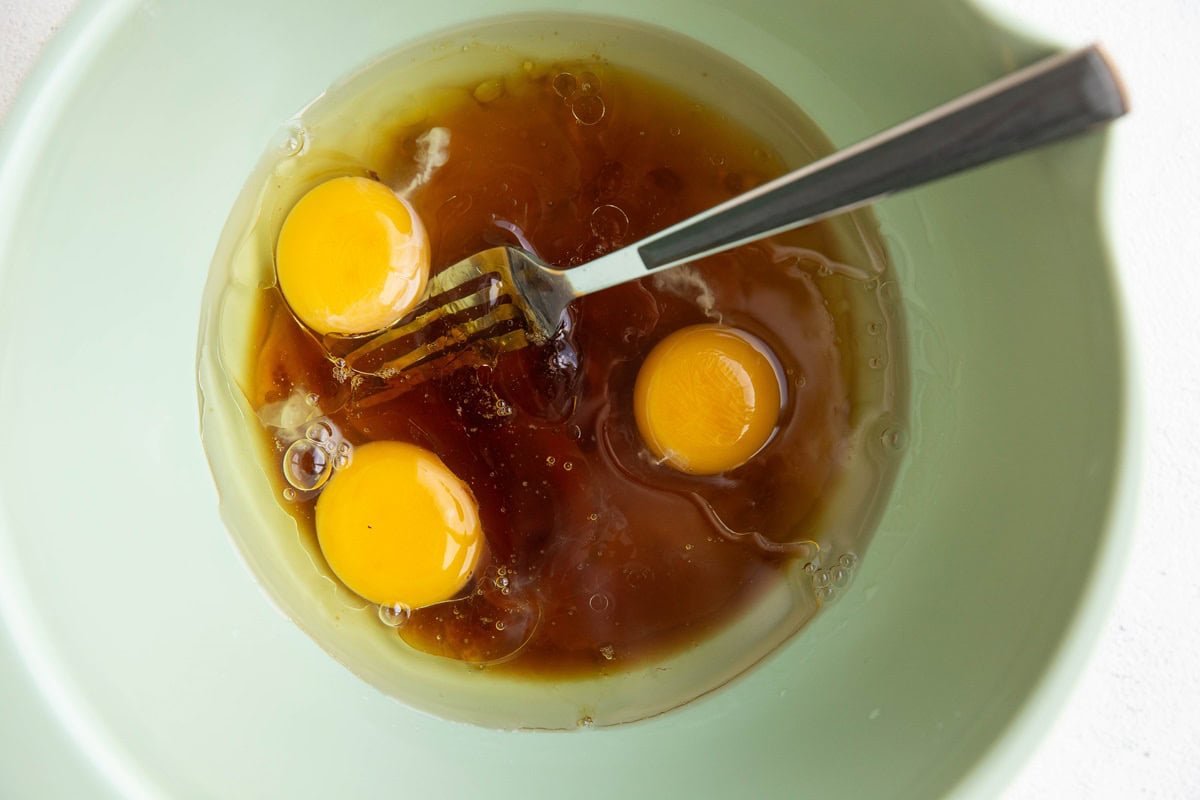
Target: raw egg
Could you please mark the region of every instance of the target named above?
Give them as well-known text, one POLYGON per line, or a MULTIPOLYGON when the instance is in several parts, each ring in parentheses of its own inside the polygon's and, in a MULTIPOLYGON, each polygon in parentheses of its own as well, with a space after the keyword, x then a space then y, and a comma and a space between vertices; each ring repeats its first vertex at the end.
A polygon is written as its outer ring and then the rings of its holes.
POLYGON ((729 471, 748 461, 768 442, 777 426, 783 394, 776 360, 764 343, 744 331, 724 325, 702 324, 675 331, 655 346, 639 370, 634 389, 635 418, 640 432, 649 449, 673 468, 690 474, 709 475, 729 471))
POLYGON ((290 211, 279 233, 276 252, 276 270, 280 288, 289 306, 300 321, 318 334, 364 334, 383 329, 395 323, 420 299, 428 279, 431 253, 424 228, 409 205, 385 185, 365 177, 341 177, 325 181, 307 192, 290 211))
POLYGON ((375 441, 356 448, 350 465, 334 476, 316 502, 315 525, 320 548, 331 569, 348 588, 369 601, 388 607, 418 608, 452 598, 467 583, 479 560, 484 541, 476 502, 469 488, 434 454, 415 445, 391 441, 375 441))

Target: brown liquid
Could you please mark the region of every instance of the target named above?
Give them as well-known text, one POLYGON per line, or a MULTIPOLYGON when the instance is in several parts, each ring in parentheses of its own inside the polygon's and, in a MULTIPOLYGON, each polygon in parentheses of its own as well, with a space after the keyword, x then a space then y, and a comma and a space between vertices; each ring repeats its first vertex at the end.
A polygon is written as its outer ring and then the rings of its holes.
MULTIPOLYGON (((422 651, 523 672, 572 673, 634 662, 694 643, 736 616, 781 576, 786 561, 813 551, 804 541, 822 537, 811 524, 836 478, 855 413, 849 311, 818 272, 822 259, 841 260, 833 230, 819 225, 710 258, 660 279, 647 279, 582 299, 573 306, 572 330, 546 345, 500 356, 492 363, 452 369, 398 393, 375 378, 339 382, 326 355, 271 290, 249 395, 256 407, 285 398, 297 388, 319 395, 321 408, 353 445, 375 440, 408 440, 433 451, 470 486, 478 502, 488 548, 476 579, 456 601, 414 611, 398 635, 422 651), (632 418, 632 389, 639 365, 656 342, 683 326, 715 320, 747 330, 769 344, 789 377, 785 403, 775 438, 751 462, 718 477, 689 477, 652 462, 632 418)), ((525 243, 549 262, 564 266, 585 262, 729 198, 784 171, 780 159, 733 120, 629 71, 592 63, 561 68, 575 77, 574 101, 557 68, 506 78, 502 95, 462 92, 418 125, 388 131, 382 160, 369 166, 388 185, 405 186, 420 134, 437 125, 451 131, 450 160, 410 197, 430 236, 435 271, 492 245, 525 243), (597 106, 579 86, 591 82, 605 110, 595 125, 597 106)), ((311 497, 289 505, 304 531, 313 536, 311 497)))

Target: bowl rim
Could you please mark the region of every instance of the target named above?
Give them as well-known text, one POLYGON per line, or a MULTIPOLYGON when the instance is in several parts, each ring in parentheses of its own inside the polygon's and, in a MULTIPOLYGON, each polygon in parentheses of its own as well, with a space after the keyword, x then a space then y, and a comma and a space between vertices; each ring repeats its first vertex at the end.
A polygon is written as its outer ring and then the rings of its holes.
MULTIPOLYGON (((0 122, 0 253, 6 252, 16 217, 17 200, 28 185, 33 166, 40 156, 41 144, 35 132, 59 117, 82 66, 90 62, 134 9, 134 0, 80 0, 36 57, 33 67, 22 81, 7 114, 0 122)), ((91 766, 90 771, 74 770, 91 790, 112 791, 123 797, 155 797, 155 784, 126 748, 110 734, 87 697, 59 666, 54 647, 21 610, 34 607, 21 575, 7 570, 0 582, 0 629, 8 635, 0 638, 0 647, 12 650, 11 658, 45 703, 40 715, 57 723, 63 739, 77 747, 77 752, 60 755, 91 766)), ((16 563, 15 557, 8 557, 6 535, 0 535, 0 565, 16 563)), ((0 534, 6 529, 4 499, 0 495, 0 534)), ((0 283, 5 278, 6 260, 0 259, 0 283)))
MULTIPOLYGON (((1107 130, 1095 195, 1098 241, 1103 257, 1101 280, 1106 281, 1112 301, 1117 383, 1118 424, 1105 520, 1085 581, 1059 642, 1029 692, 989 748, 948 793, 948 798, 994 797, 1010 783, 1043 740, 1073 694, 1076 685, 1094 656, 1102 629, 1111 614, 1133 544, 1145 455, 1144 432, 1145 404, 1137 320, 1131 312, 1127 278, 1116 256, 1115 236, 1121 225, 1114 208, 1121 147, 1120 125, 1107 130)), ((1045 29, 1003 7, 1000 0, 961 0, 988 24, 1061 52, 1069 48, 1060 31, 1045 29)), ((1127 102, 1129 87, 1124 83, 1127 102)))

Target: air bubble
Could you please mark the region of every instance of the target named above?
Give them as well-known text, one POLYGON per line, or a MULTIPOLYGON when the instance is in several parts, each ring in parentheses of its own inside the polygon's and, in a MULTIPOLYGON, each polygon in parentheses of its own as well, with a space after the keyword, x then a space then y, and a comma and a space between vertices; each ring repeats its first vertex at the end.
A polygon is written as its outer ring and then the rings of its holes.
POLYGON ((506 627, 506 623, 502 620, 498 620, 494 626, 497 631, 503 631, 506 627))
POLYGON ((295 489, 288 487, 283 490, 282 494, 285 500, 290 501, 294 501, 297 497, 297 493, 295 489))
POLYGON ((580 74, 576 93, 583 96, 596 95, 600 89, 600 82, 598 77, 590 72, 586 71, 580 74))
POLYGON ((479 102, 485 104, 493 102, 503 95, 504 91, 504 86, 499 80, 490 80, 481 83, 476 87, 473 93, 474 98, 479 102))
POLYGON ((305 436, 310 440, 317 443, 322 443, 331 439, 334 433, 331 425, 327 422, 321 421, 317 421, 308 426, 305 432, 305 436))
POLYGON ((334 469, 340 471, 345 469, 350 466, 351 458, 347 455, 339 455, 334 459, 333 466, 334 469))
POLYGON ((844 568, 839 566, 832 569, 831 571, 833 584, 838 587, 843 587, 847 585, 849 578, 849 572, 844 568))
POLYGON ((839 565, 846 569, 853 569, 857 562, 857 556, 852 553, 844 553, 838 560, 839 565))
POLYGON ((627 214, 620 207, 610 204, 603 204, 593 210, 589 222, 593 234, 604 241, 616 243, 623 239, 629 228, 629 220, 627 214))
POLYGON ((582 430, 580 426, 576 425, 572 425, 568 430, 569 435, 571 439, 577 441, 582 438, 582 430))
POLYGON ((816 564, 812 562, 804 564, 803 571, 807 574, 811 575, 815 573, 818 568, 816 564))
POLYGON ((574 75, 566 71, 555 76, 552 81, 552 85, 556 93, 562 98, 567 99, 571 97, 575 92, 577 85, 577 81, 574 75))
POLYGON ((830 574, 826 571, 822 570, 817 572, 813 575, 813 585, 819 589, 829 586, 830 582, 830 574))
POLYGON ((834 595, 834 590, 828 586, 817 590, 815 594, 818 601, 822 603, 826 603, 832 600, 834 595))
POLYGON ((379 606, 378 611, 379 619, 386 625, 390 627, 397 628, 401 627, 407 623, 411 617, 411 610, 405 606, 398 604, 394 606, 379 606))
POLYGON ((281 146, 281 150, 284 156, 294 156, 299 154, 304 150, 307 136, 306 132, 303 127, 296 126, 291 129, 281 146))
POLYGON ((694 544, 690 543, 686 543, 684 547, 685 551, 692 551, 694 548, 694 544))
POLYGON ((593 522, 598 520, 600 516, 596 513, 592 513, 588 515, 588 520, 593 522))
POLYGON ((602 644, 599 649, 600 653, 606 661, 611 661, 615 659, 616 655, 614 646, 610 644, 602 644))
POLYGON ((315 407, 318 403, 320 398, 316 393, 310 393, 305 396, 305 401, 307 405, 315 407))
POLYGON ((872 356, 868 361, 868 366, 872 369, 881 369, 885 364, 885 360, 879 356, 872 356))
POLYGON ((546 459, 546 465, 552 467, 555 465, 556 461, 555 457, 549 455, 546 459))
POLYGON ((572 471, 573 467, 573 463, 569 461, 563 463, 563 469, 566 471, 572 471))
POLYGON ((283 471, 285 479, 296 489, 307 492, 321 488, 330 476, 331 466, 328 454, 321 446, 309 439, 300 439, 290 445, 283 455, 283 471))
POLYGON ((883 328, 882 324, 879 322, 872 322, 868 324, 867 329, 868 333, 873 336, 877 336, 882 332, 883 328))
POLYGON ((681 129, 678 127, 673 127, 668 130, 671 137, 677 137, 681 135, 681 129))
POLYGON ((595 125, 602 120, 606 112, 606 107, 603 99, 597 95, 583 95, 571 101, 571 111, 578 123, 585 126, 595 125))
POLYGON ((881 442, 887 448, 894 451, 898 451, 903 449, 907 442, 907 437, 902 429, 895 427, 891 427, 884 430, 881 436, 881 442))
POLYGON ((351 454, 352 446, 347 442, 342 442, 338 447, 338 453, 342 455, 347 455, 347 456, 351 454))
POLYGON ((593 611, 600 612, 606 611, 611 606, 611 599, 607 594, 601 593, 596 593, 591 596, 588 602, 589 606, 593 611))

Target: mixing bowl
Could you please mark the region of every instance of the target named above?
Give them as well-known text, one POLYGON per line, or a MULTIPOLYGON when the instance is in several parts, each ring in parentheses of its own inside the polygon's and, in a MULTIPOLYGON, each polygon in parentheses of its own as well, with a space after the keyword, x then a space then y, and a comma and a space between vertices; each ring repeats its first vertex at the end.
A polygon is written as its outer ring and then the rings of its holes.
MULTIPOLYGON (((214 493, 195 426, 194 348, 200 297, 221 227, 248 174, 280 123, 341 76, 404 41, 500 14, 580 11, 575 3, 479 0, 437 5, 351 0, 337 3, 263 1, 248 3, 84 3, 9 119, 0 147, 0 405, 10 457, 0 465, 0 608, 13 648, 74 740, 121 793, 183 796, 377 794, 524 796, 548 793, 880 797, 968 796, 992 790, 1031 745, 1078 668, 1115 570, 1129 481, 1129 385, 1118 298, 1109 267, 1099 206, 1105 141, 1097 134, 883 202, 876 208, 906 307, 913 389, 904 467, 852 589, 781 650, 730 686, 659 719, 578 734, 504 733, 424 716, 369 689, 268 608, 222 534, 217 502, 237 506, 236 492, 214 493)), ((999 26, 956 0, 642 3, 614 0, 604 14, 666 27, 731 55, 795 99, 838 145, 845 145, 1045 54, 1053 47, 999 26)))

